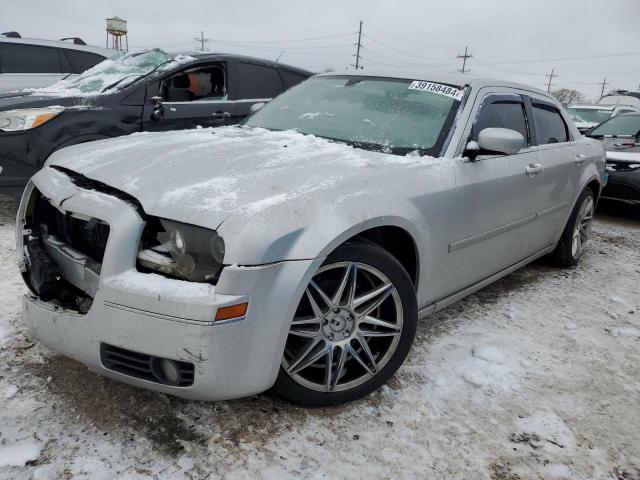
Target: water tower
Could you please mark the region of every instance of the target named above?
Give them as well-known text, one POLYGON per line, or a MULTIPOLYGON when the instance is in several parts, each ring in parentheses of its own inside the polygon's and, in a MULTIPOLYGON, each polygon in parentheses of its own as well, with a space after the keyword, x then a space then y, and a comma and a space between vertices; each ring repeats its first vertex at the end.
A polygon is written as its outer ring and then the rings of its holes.
POLYGON ((118 17, 106 18, 107 25, 106 29, 107 33, 107 38, 106 45, 109 49, 109 41, 111 37, 111 48, 118 51, 128 51, 127 22, 123 19, 118 17), (122 41, 124 37, 125 45, 124 48, 122 41))

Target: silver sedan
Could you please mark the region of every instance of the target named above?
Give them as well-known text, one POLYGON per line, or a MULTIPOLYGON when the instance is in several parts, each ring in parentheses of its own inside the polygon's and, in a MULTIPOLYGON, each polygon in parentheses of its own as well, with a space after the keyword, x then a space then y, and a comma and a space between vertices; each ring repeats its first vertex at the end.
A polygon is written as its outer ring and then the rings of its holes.
POLYGON ((575 265, 580 259, 603 182, 605 152, 598 142, 582 137, 556 100, 541 90, 507 82, 398 71, 390 73, 325 74, 308 79, 257 111, 243 126, 132 136, 74 146, 55 153, 27 187, 19 209, 17 235, 19 264, 31 293, 24 298, 24 316, 36 337, 53 349, 86 364, 91 370, 127 383, 193 399, 225 399, 259 393, 271 387, 294 402, 313 406, 349 402, 376 390, 396 372, 410 351, 418 321, 542 256, 550 255, 562 266, 575 265))

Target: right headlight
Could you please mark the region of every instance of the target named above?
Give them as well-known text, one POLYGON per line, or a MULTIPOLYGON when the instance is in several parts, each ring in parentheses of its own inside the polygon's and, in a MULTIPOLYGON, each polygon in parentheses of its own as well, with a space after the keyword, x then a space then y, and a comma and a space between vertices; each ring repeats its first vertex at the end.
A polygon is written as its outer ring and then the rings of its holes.
POLYGON ((216 231, 192 225, 165 219, 157 219, 157 222, 148 222, 145 228, 137 256, 139 265, 147 269, 162 273, 169 276, 195 282, 209 282, 218 277, 223 264, 225 250, 224 241, 216 231))

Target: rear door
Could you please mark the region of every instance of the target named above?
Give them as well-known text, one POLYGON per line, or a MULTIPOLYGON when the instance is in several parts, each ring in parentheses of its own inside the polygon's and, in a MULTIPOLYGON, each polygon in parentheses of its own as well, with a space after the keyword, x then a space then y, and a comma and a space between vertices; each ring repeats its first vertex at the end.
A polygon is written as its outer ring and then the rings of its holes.
POLYGON ((490 127, 506 128, 520 132, 526 140, 527 146, 516 155, 480 154, 475 161, 460 159, 456 178, 458 193, 457 217, 451 221, 455 224, 453 240, 449 246, 450 281, 460 287, 469 286, 530 256, 541 249, 541 242, 536 236, 535 218, 540 206, 539 192, 543 184, 538 153, 533 145, 523 97, 518 90, 483 88, 478 94, 470 122, 463 137, 465 143, 477 140, 479 132, 490 127))
POLYGON ((259 103, 266 103, 284 91, 285 87, 278 68, 274 66, 267 65, 255 62, 251 62, 247 60, 230 62, 229 67, 229 99, 235 103, 235 114, 240 122, 250 114, 252 105, 259 103))
POLYGON ((534 149, 539 156, 539 163, 543 166, 542 181, 538 190, 539 211, 537 213, 537 222, 536 236, 544 246, 553 244, 563 229, 576 196, 583 170, 589 161, 595 161, 590 156, 592 151, 584 146, 590 141, 581 136, 574 139, 565 119, 556 105, 543 97, 531 94, 526 102, 533 134, 534 149))

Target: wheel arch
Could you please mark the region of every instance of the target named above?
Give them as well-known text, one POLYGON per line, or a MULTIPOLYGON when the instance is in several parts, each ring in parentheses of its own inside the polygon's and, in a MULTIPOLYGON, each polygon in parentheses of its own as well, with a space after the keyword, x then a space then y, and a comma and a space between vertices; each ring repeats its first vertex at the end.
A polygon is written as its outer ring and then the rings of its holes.
POLYGON ((398 260, 408 273, 417 292, 420 276, 420 263, 421 255, 419 244, 416 240, 419 236, 417 230, 412 223, 401 217, 394 217, 386 216, 368 220, 352 227, 335 238, 325 246, 320 255, 325 257, 347 242, 358 240, 366 240, 377 244, 386 250, 398 260))

